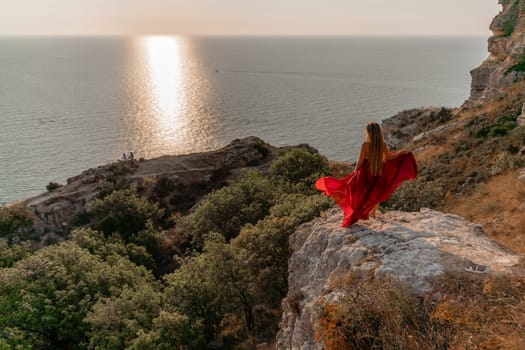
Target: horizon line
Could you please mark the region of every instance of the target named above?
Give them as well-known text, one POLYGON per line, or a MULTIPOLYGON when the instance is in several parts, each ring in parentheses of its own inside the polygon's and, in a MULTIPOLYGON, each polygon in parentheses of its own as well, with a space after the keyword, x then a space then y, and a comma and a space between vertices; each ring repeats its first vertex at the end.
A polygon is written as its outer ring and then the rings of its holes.
POLYGON ((265 33, 257 34, 188 34, 162 33, 118 34, 83 33, 41 33, 12 33, 6 34, 0 33, 0 37, 149 37, 160 36, 183 37, 486 37, 490 37, 492 33, 487 33, 490 35, 478 34, 387 34, 368 34, 364 33, 354 34, 263 34, 265 33))

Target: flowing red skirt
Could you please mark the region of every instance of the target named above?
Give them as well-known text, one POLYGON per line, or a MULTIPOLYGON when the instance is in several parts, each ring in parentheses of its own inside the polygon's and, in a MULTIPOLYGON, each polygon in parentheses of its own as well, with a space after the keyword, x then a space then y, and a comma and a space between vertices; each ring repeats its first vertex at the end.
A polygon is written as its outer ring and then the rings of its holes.
POLYGON ((332 197, 335 201, 344 211, 344 219, 342 226, 349 226, 361 219, 367 220, 372 209, 381 202, 387 200, 399 185, 404 181, 411 179, 415 179, 418 171, 416 162, 413 154, 409 153, 388 161, 383 164, 382 175, 378 176, 374 176, 370 173, 367 160, 361 167, 344 178, 340 179, 329 177, 324 177, 317 180, 315 185, 318 190, 322 191, 328 196, 332 197))

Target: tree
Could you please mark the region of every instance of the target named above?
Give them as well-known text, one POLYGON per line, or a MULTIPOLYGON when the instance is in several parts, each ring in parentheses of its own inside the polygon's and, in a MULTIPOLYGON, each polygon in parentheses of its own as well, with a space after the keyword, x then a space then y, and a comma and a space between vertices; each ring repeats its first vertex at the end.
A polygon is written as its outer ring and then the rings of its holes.
POLYGON ((153 319, 157 317, 161 309, 161 293, 151 284, 145 284, 135 289, 131 288, 125 287, 120 295, 99 299, 85 319, 92 327, 89 336, 89 348, 95 349, 118 350, 130 345, 140 331, 148 330, 152 328, 153 319))
POLYGON ((160 208, 158 204, 139 196, 130 190, 120 190, 113 192, 102 199, 96 199, 88 212, 93 217, 93 227, 107 235, 118 232, 126 242, 133 242, 141 239, 139 232, 147 229, 147 223, 149 219, 153 223, 159 223, 165 211, 160 208))
MULTIPOLYGON (((127 258, 137 265, 142 265, 149 269, 155 268, 155 262, 147 246, 144 246, 133 243, 126 243, 118 233, 110 235, 106 237, 103 233, 87 228, 75 229, 71 234, 71 241, 76 243, 79 246, 87 250, 91 253, 105 259, 113 255, 118 255, 127 258)), ((155 240, 157 236, 150 234, 145 234, 143 235, 155 240)))
POLYGON ((275 199, 274 184, 259 171, 254 170, 252 171, 247 171, 236 183, 213 192, 207 196, 205 200, 200 204, 194 212, 179 222, 180 227, 179 230, 186 230, 188 235, 192 236, 193 246, 201 250, 206 236, 210 232, 215 232, 219 233, 225 237, 227 241, 236 236, 239 232, 242 226, 247 223, 255 223, 266 216, 275 199))
POLYGON ((183 260, 180 268, 166 278, 168 285, 165 292, 167 302, 180 312, 195 320, 202 321, 207 341, 211 340, 219 333, 221 321, 229 313, 240 314, 244 321, 246 329, 251 330, 254 324, 252 312, 253 300, 249 287, 249 281, 246 266, 247 259, 243 251, 228 244, 219 233, 210 234, 205 244, 203 253, 183 260))
POLYGON ((284 183, 284 189, 288 188, 292 190, 291 192, 296 191, 307 192, 312 190, 312 186, 316 179, 320 177, 328 171, 328 160, 323 156, 317 153, 313 153, 301 148, 294 148, 281 156, 271 164, 270 170, 273 177, 284 183))
POLYGON ((153 322, 153 326, 151 331, 139 331, 137 336, 126 349, 131 350, 161 350, 184 349, 195 349, 197 350, 206 348, 206 341, 204 327, 202 321, 192 319, 175 311, 166 311, 162 310, 157 318, 153 322))
POLYGON ((153 279, 150 273, 145 269, 116 254, 107 256, 105 260, 91 253, 72 242, 64 242, 58 245, 48 246, 8 268, 0 269, 0 329, 8 328, 34 339, 34 343, 43 342, 47 348, 66 349, 80 349, 87 340, 92 327, 84 319, 95 303, 102 298, 119 296, 124 288, 134 289, 152 283, 153 279))
POLYGON ((0 240, 0 268, 6 267, 10 267, 16 262, 30 255, 33 250, 28 242, 24 242, 22 243, 9 245, 6 240, 0 240))

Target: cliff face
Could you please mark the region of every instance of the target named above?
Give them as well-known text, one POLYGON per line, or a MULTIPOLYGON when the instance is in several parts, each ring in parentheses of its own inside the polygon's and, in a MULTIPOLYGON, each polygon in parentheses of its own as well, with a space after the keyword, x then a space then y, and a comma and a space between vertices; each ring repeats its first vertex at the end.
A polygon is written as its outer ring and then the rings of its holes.
POLYGON ((324 349, 324 345, 315 341, 316 308, 324 300, 341 300, 343 291, 332 288, 336 279, 351 271, 371 273, 377 276, 392 276, 406 283, 416 295, 432 295, 436 293, 431 280, 441 275, 458 276, 468 274, 495 274, 511 272, 519 262, 519 256, 503 248, 486 236, 482 227, 467 222, 460 217, 422 208, 420 213, 389 212, 371 221, 360 222, 348 228, 341 228, 342 212, 338 209, 332 209, 325 218, 319 218, 300 227, 290 238, 289 242, 293 253, 289 263, 289 289, 287 297, 283 301, 283 314, 280 331, 277 337, 277 349, 298 349, 305 350, 324 349))
POLYGON ((480 66, 471 71, 472 80, 471 85, 471 94, 467 104, 474 106, 498 96, 507 88, 515 82, 521 80, 525 77, 525 0, 498 0, 502 7, 502 11, 495 17, 490 26, 493 36, 488 39, 488 48, 490 55, 480 66))

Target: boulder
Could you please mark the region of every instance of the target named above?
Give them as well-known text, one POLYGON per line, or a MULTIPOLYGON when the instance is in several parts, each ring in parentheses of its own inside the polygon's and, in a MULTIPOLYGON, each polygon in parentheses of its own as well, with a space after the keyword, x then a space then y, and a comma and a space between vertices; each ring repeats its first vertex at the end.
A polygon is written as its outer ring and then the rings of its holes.
POLYGON ((326 216, 300 226, 290 238, 289 243, 293 253, 289 263, 289 289, 287 297, 282 302, 283 314, 277 339, 277 349, 300 349, 305 350, 324 349, 323 344, 315 344, 313 332, 316 316, 316 307, 321 300, 340 298, 339 291, 333 291, 330 286, 335 279, 352 271, 370 273, 381 276, 391 276, 407 284, 415 295, 424 295, 433 293, 432 279, 442 275, 479 274, 494 274, 513 273, 521 258, 488 238, 482 226, 470 223, 460 217, 426 209, 414 213, 398 212, 394 211, 379 215, 378 219, 360 222, 348 228, 340 227, 343 217, 341 209, 335 208, 327 212, 326 216))

